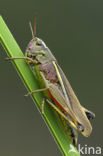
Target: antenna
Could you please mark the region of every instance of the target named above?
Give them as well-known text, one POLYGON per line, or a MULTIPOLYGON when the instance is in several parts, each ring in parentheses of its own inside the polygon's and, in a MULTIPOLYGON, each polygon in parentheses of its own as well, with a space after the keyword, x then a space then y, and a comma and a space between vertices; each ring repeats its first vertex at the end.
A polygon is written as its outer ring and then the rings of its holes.
POLYGON ((33 30, 31 23, 32 22, 29 22, 30 28, 32 34, 32 38, 36 38, 35 37, 33 30))
POLYGON ((31 24, 31 22, 29 22, 30 27, 32 35, 33 40, 34 39, 36 35, 36 17, 37 15, 35 13, 34 18, 34 32, 31 24))
POLYGON ((36 20, 37 14, 35 14, 34 17, 34 36, 36 36, 36 20))

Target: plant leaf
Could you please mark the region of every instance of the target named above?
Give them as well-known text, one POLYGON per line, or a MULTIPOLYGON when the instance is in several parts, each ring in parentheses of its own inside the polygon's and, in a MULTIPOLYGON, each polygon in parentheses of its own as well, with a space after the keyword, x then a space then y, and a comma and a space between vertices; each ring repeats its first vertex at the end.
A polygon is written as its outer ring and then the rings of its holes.
MULTIPOLYGON (((62 128, 57 120, 57 119, 54 113, 48 104, 45 104, 44 112, 45 112, 43 116, 48 126, 59 146, 65 156, 79 156, 79 154, 77 150, 71 143, 64 132, 62 128)), ((10 57, 22 57, 24 56, 22 52, 12 35, 5 23, 2 17, 0 15, 0 40, 7 53, 10 57)), ((17 70, 17 71, 19 74, 24 83, 24 85, 29 89, 27 90, 32 91, 38 89, 39 87, 38 81, 36 79, 28 64, 27 64, 25 60, 14 60, 12 61, 17 70)), ((33 97, 33 100, 37 105, 40 111, 40 108, 43 96, 41 93, 37 93, 31 97, 33 97)))

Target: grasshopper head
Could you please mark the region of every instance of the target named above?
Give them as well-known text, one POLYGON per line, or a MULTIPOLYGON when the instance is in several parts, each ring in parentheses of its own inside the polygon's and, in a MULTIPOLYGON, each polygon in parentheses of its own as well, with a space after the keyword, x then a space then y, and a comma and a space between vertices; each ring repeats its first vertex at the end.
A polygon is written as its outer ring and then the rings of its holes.
POLYGON ((32 58, 33 59, 37 56, 41 54, 42 55, 46 54, 44 52, 46 48, 46 46, 44 42, 40 39, 36 37, 32 39, 29 43, 26 50, 26 56, 32 58))
POLYGON ((29 43, 26 50, 26 54, 25 52, 26 57, 28 57, 34 60, 35 60, 35 63, 36 61, 38 65, 39 63, 42 64, 55 60, 55 59, 51 52, 44 42, 40 39, 36 37, 34 37, 29 43))
MULTIPOLYGON (((31 24, 30 22, 30 26, 32 34, 32 38, 33 38, 29 43, 27 47, 25 55, 27 56, 25 57, 28 57, 32 59, 38 64, 41 63, 39 64, 44 64, 49 62, 55 60, 55 59, 51 52, 44 42, 40 39, 34 36, 36 36, 36 17, 35 15, 34 22, 34 32, 31 25, 31 24)), ((30 63, 29 61, 28 63, 30 63)))

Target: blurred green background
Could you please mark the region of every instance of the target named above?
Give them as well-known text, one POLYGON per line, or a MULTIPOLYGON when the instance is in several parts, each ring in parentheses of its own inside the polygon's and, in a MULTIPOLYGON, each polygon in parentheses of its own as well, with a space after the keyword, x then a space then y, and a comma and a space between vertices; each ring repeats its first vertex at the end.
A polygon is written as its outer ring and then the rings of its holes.
MULTIPOLYGON (((31 34, 28 22, 31 21, 33 25, 34 15, 37 12, 37 36, 43 39, 57 59, 62 68, 66 74, 72 86, 82 105, 95 113, 96 117, 94 121, 92 121, 93 131, 90 137, 86 138, 79 134, 79 139, 78 141, 82 146, 86 144, 86 145, 95 147, 100 146, 102 147, 103 141, 102 142, 103 134, 103 120, 102 122, 103 114, 103 99, 102 101, 103 93, 103 47, 103 1, 91 0, 85 0, 87 1, 79 0, 50 0, 52 1, 44 0, 23 0, 19 1, 13 0, 8 1, 6 0, 0 0, 0 13, 3 17, 5 21, 19 45, 24 53, 28 43, 31 39, 31 34)), ((4 60, 7 56, 4 50, 0 44, 0 155, 5 156, 49 156, 60 156, 62 155, 47 127, 36 107, 30 97, 26 98, 23 96, 27 91, 24 86, 17 74, 11 63, 4 60)))

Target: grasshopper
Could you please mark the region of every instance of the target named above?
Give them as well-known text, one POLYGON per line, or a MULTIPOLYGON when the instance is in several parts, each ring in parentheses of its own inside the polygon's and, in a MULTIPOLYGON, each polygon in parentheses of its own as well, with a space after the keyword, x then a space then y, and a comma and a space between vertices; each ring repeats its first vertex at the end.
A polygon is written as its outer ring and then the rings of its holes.
POLYGON ((24 96, 26 96, 34 94, 38 92, 42 92, 44 93, 44 97, 41 106, 41 110, 43 114, 44 111, 44 105, 45 101, 54 109, 56 110, 58 114, 62 117, 62 120, 65 120, 65 124, 66 124, 68 128, 68 125, 76 131, 78 131, 82 133, 85 137, 87 137, 91 134, 92 130, 92 127, 90 123, 90 119, 94 118, 95 114, 92 112, 86 109, 82 106, 81 105, 72 88, 70 84, 58 63, 56 59, 53 55, 50 50, 46 45, 40 38, 36 37, 36 20, 35 18, 34 28, 34 32, 33 30, 30 22, 31 33, 32 31, 32 40, 30 41, 28 45, 25 53, 25 57, 23 57, 17 58, 19 57, 11 58, 6 58, 9 60, 19 59, 23 59, 35 70, 36 74, 41 86, 40 85, 41 88, 37 90, 30 92, 29 93, 24 96))

